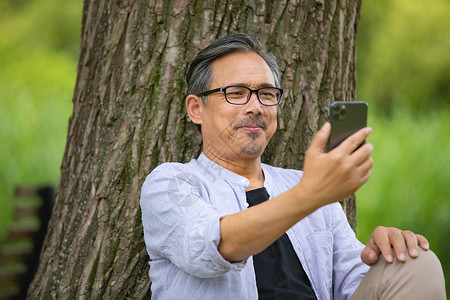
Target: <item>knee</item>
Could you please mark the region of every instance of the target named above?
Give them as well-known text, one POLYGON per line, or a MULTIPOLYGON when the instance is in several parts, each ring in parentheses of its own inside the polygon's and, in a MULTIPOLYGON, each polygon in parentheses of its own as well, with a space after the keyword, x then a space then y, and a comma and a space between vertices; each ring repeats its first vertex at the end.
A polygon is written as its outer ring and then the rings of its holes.
POLYGON ((428 296, 434 295, 428 299, 445 299, 445 281, 442 266, 437 256, 431 250, 425 251, 421 249, 419 251, 419 256, 415 258, 408 257, 405 263, 396 262, 391 265, 395 271, 393 271, 403 278, 399 278, 399 282, 409 285, 410 288, 414 286, 421 289, 426 288, 428 296))
POLYGON ((415 271, 425 273, 435 274, 437 276, 443 275, 442 267, 440 262, 438 258, 433 251, 430 250, 426 251, 419 248, 419 256, 416 258, 412 258, 408 256, 405 266, 410 268, 412 272, 415 271))
POLYGON ((435 254, 430 250, 426 251, 420 249, 418 258, 412 258, 408 256, 406 262, 402 263, 396 259, 391 263, 387 263, 381 255, 376 264, 372 265, 355 293, 355 299, 367 299, 368 295, 374 295, 369 299, 422 299, 445 300, 445 283, 442 268, 439 260, 435 254))

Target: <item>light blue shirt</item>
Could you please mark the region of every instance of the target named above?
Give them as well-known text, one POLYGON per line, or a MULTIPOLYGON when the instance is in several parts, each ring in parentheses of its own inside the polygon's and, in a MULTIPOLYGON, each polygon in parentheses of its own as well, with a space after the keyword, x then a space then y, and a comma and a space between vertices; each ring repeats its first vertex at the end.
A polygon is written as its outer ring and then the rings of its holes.
MULTIPOLYGON (((185 164, 177 163, 165 163, 154 169, 144 182, 141 193, 141 204, 145 243, 151 260, 149 273, 153 299, 222 299, 227 300, 258 299, 255 275, 252 257, 237 263, 230 263, 221 256, 217 249, 220 239, 220 218, 244 210, 248 207, 245 191, 249 184, 248 180, 214 163, 202 153, 199 157, 185 164)), ((361 261, 360 254, 364 245, 358 241, 346 218, 340 204, 335 203, 321 208, 303 219, 286 232, 316 294, 318 299, 348 299, 356 289, 369 267, 361 261)), ((262 164, 265 180, 264 184, 271 198, 276 197, 300 182, 303 173, 297 170, 283 169, 262 164)))

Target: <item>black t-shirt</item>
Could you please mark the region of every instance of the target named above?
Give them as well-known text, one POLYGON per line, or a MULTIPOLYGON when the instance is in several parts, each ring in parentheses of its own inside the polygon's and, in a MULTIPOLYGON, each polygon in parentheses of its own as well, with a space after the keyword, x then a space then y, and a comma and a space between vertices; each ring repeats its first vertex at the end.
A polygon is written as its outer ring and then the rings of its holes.
MULTIPOLYGON (((286 233, 260 253, 253 256, 259 299, 266 299, 270 300, 279 299, 287 300, 292 299, 316 299, 316 297, 309 280, 300 262, 286 233)), ((250 206, 259 204, 269 199, 269 195, 264 187, 246 192, 247 200, 250 206)))

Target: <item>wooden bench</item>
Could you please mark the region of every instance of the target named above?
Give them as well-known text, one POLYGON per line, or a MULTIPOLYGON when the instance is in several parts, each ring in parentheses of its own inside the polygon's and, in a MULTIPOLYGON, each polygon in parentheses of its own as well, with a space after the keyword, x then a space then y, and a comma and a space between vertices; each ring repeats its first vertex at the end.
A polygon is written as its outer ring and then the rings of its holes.
POLYGON ((25 299, 28 287, 32 280, 37 269, 39 257, 54 203, 54 190, 52 186, 40 187, 21 186, 16 188, 15 193, 14 221, 8 230, 6 241, 0 250, 0 300, 5 299, 25 299))

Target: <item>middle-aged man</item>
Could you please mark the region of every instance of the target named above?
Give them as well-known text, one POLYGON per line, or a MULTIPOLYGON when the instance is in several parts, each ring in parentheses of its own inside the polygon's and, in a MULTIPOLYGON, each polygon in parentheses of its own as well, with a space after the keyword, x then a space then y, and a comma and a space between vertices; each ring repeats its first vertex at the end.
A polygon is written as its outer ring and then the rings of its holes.
POLYGON ((353 193, 368 180, 373 162, 370 156, 373 148, 369 142, 357 148, 370 134, 370 127, 360 130, 327 154, 324 150, 330 133, 330 126, 327 122, 315 135, 306 153, 303 171, 278 168, 261 163, 261 155, 276 130, 277 124, 277 106, 282 100, 279 71, 274 56, 261 51, 260 42, 248 35, 238 34, 217 40, 200 52, 191 64, 187 77, 188 91, 186 106, 190 119, 201 126, 203 141, 203 154, 186 164, 166 163, 159 166, 148 176, 142 188, 141 203, 145 242, 151 259, 149 272, 154 299, 354 299, 445 299, 443 271, 438 260, 428 248, 428 242, 423 236, 393 228, 377 227, 365 247, 357 240, 338 201, 342 200, 353 193))

